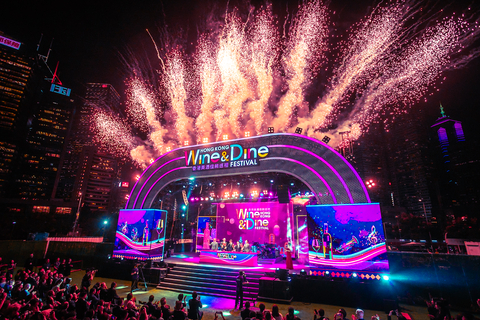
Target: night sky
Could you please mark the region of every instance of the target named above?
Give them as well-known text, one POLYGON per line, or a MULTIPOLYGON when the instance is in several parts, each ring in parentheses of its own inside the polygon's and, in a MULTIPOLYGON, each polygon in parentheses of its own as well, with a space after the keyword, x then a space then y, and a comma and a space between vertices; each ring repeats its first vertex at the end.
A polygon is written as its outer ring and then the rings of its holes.
MULTIPOLYGON (((118 1, 102 0, 77 2, 55 1, 12 1, 2 4, 2 17, 0 21, 0 31, 34 48, 43 32, 44 36, 41 51, 45 53, 52 38, 55 38, 49 62, 52 69, 59 60, 60 68, 59 76, 65 85, 79 92, 84 82, 111 82, 122 95, 125 88, 123 82, 127 74, 123 65, 119 58, 119 53, 125 53, 128 46, 135 54, 147 56, 156 64, 155 50, 145 30, 149 29, 155 37, 159 37, 160 27, 167 25, 172 38, 176 38, 176 34, 187 34, 182 41, 188 51, 194 48, 198 26, 204 25, 210 12, 224 12, 226 1, 177 0, 173 1, 118 1)), ((443 74, 448 78, 439 86, 440 91, 429 97, 428 103, 420 102, 411 108, 413 112, 420 107, 426 111, 426 124, 431 125, 439 114, 438 104, 441 100, 447 114, 452 118, 463 122, 466 137, 480 141, 480 131, 477 127, 477 120, 480 116, 478 105, 480 98, 480 60, 478 58, 463 69, 443 74)), ((340 33, 370 12, 374 1, 333 1, 328 6, 332 12, 332 19, 340 33)), ((287 5, 291 14, 299 2, 282 0, 273 2, 274 13, 283 18, 287 5)), ((455 1, 455 6, 467 8, 470 3, 465 1, 455 1)), ((231 1, 230 8, 240 2, 245 9, 245 2, 231 1)), ((473 8, 480 15, 480 6, 476 4, 479 8, 473 8)), ((256 6, 263 2, 251 1, 256 6)), ((448 10, 455 10, 450 6, 448 10)))

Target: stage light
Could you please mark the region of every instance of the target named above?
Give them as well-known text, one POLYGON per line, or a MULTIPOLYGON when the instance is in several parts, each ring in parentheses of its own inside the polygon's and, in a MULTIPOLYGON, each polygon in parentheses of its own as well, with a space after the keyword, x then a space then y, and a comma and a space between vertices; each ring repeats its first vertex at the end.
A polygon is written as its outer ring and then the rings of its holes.
POLYGON ((303 269, 300 271, 300 275, 303 276, 307 276, 307 272, 303 269))
POLYGON ((330 137, 326 136, 324 136, 322 140, 322 142, 323 142, 327 144, 328 144, 331 139, 330 137))
POLYGON ((182 217, 185 217, 185 214, 182 214, 182 217))
POLYGON ((296 134, 301 134, 303 130, 302 128, 298 127, 297 127, 295 131, 296 134))
POLYGON ((182 209, 185 210, 186 208, 186 206, 184 205, 182 205, 182 209))
POLYGON ((274 183, 274 180, 270 180, 270 183, 274 183))
POLYGON ((191 199, 190 197, 190 201, 193 201, 191 202, 195 201, 195 199, 193 196, 191 199))
POLYGON ((254 184, 257 184, 256 180, 255 182, 254 180, 254 184))
POLYGON ((389 276, 388 275, 384 275, 382 276, 383 280, 388 281, 389 280, 389 276))
POLYGON ((103 223, 104 225, 108 224, 108 220, 104 220, 103 223))
POLYGON ((203 201, 204 199, 205 198, 201 197, 200 200, 203 201))
POLYGON ((204 138, 202 139, 203 143, 208 143, 208 138, 204 138))
POLYGON ((263 197, 264 195, 263 191, 262 193, 261 191, 260 196, 263 197))
POLYGON ((242 194, 240 194, 240 198, 243 198, 245 196, 242 194))
POLYGON ((195 177, 189 177, 188 179, 191 181, 195 180, 195 177))
POLYGON ((189 141, 184 141, 184 146, 188 146, 189 145, 189 141))
POLYGON ((294 185, 293 181, 292 183, 290 183, 291 186, 295 186, 294 185))
POLYGON ((270 191, 269 196, 273 196, 273 193, 271 192, 270 191))
POLYGON ((328 271, 326 271, 325 274, 329 275, 331 273, 328 271))
POLYGON ((248 131, 245 132, 245 137, 250 137, 250 132, 248 131))
POLYGON ((166 150, 168 152, 172 151, 171 150, 171 147, 167 147, 166 150))
POLYGON ((353 273, 352 276, 352 277, 356 278, 358 276, 357 273, 353 273))
POLYGON ((223 140, 228 140, 228 136, 229 135, 225 134, 222 136, 223 140))
POLYGON ((274 133, 274 127, 268 127, 268 133, 274 133))

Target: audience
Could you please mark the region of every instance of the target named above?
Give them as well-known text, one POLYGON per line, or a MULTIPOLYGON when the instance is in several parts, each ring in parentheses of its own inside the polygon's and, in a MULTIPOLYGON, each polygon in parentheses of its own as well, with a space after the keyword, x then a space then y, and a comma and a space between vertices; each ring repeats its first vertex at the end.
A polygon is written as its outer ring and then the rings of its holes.
MULTIPOLYGON (((65 260, 57 259, 53 266, 48 258, 37 267, 32 253, 26 260, 24 268, 15 272, 17 266, 14 260, 2 265, 0 256, 0 320, 136 320, 201 320, 203 316, 201 300, 196 292, 192 292, 192 299, 188 301, 187 311, 186 295, 180 294, 172 311, 164 297, 155 303, 155 296, 150 295, 147 302, 137 305, 135 297, 132 293, 128 294, 125 300, 117 294, 117 283, 112 282, 109 289, 104 281, 91 286, 96 270, 88 270, 84 277, 80 288, 68 277, 73 266, 71 259, 65 260)), ((258 311, 251 310, 251 303, 247 301, 244 308, 238 316, 243 320, 300 320, 295 314, 294 307, 290 307, 284 318, 279 311, 279 307, 275 303, 269 311, 263 303, 258 303, 258 311)), ((448 301, 440 299, 431 299, 427 304, 430 320, 451 320, 450 307, 448 301)), ((348 320, 346 309, 340 308, 337 313, 333 315, 333 320, 348 320)), ((326 317, 324 309, 314 309, 314 320, 330 320, 326 317)), ((398 320, 406 320, 399 310, 391 310, 386 320, 390 320, 395 315, 398 320)), ((364 320, 365 312, 361 309, 356 309, 355 314, 351 315, 352 320, 364 320)), ((457 315, 456 320, 474 320, 473 315, 467 313, 457 315)), ((215 312, 215 319, 225 319, 222 312, 215 312)), ((378 314, 371 316, 371 320, 380 320, 378 314)), ((480 307, 480 298, 477 302, 480 307)))

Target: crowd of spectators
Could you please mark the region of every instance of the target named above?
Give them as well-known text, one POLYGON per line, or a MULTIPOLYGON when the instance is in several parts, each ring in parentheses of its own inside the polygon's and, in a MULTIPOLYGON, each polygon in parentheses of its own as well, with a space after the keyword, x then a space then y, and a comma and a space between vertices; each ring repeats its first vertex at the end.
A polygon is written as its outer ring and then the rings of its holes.
MULTIPOLYGON (((72 283, 70 276, 73 267, 71 259, 67 260, 57 259, 53 264, 47 258, 42 265, 35 268, 35 261, 32 253, 27 259, 23 268, 18 268, 14 260, 4 264, 0 256, 0 319, 23 320, 176 320, 201 320, 203 316, 202 303, 198 294, 194 291, 187 303, 187 296, 180 294, 172 309, 168 304, 165 297, 156 302, 154 296, 150 295, 148 302, 137 302, 131 291, 124 299, 117 294, 117 285, 114 281, 108 287, 105 282, 92 284, 96 270, 87 270, 81 282, 80 287, 72 283)), ((300 320, 295 314, 294 307, 290 307, 283 316, 277 305, 273 305, 271 310, 267 310, 264 304, 260 303, 258 308, 251 308, 250 302, 246 302, 245 307, 240 314, 242 320, 300 320)), ((450 310, 447 302, 443 300, 432 300, 427 303, 429 316, 433 320, 451 320, 450 310)), ((323 309, 314 310, 313 320, 349 320, 347 313, 344 309, 340 309, 334 314, 327 316, 323 309)), ((355 313, 350 316, 350 320, 364 320, 364 311, 358 308, 355 313)), ((392 316, 396 316, 400 320, 406 320, 398 310, 392 310, 384 320, 391 320, 392 316)), ((455 320, 473 320, 469 314, 458 315, 455 320)), ((222 312, 215 312, 215 320, 226 320, 222 312)), ((371 320, 381 320, 377 313, 371 316, 371 320)))

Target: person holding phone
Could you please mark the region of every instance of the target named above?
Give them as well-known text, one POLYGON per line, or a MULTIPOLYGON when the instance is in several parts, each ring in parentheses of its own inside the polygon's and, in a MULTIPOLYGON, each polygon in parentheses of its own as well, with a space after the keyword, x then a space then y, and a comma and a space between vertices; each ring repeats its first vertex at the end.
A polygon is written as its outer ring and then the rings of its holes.
POLYGON ((194 320, 201 320, 203 316, 203 312, 199 310, 202 308, 202 304, 198 295, 196 291, 195 290, 192 294, 192 299, 190 299, 188 304, 189 306, 188 314, 188 318, 194 320))

